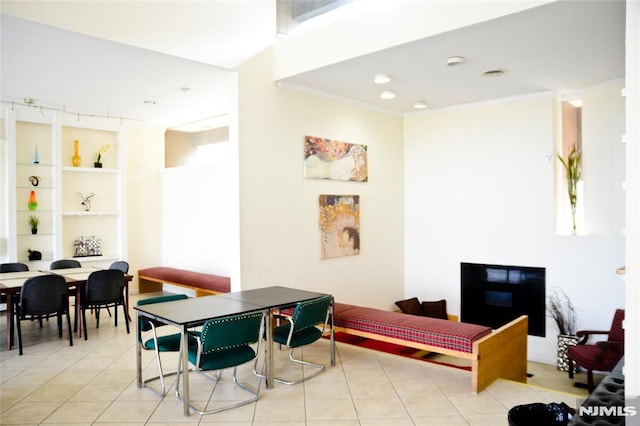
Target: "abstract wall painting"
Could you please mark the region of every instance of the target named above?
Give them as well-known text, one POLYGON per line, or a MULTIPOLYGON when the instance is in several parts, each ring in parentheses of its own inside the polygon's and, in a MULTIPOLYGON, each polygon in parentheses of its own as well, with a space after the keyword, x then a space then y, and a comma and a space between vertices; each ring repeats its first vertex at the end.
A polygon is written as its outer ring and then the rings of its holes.
POLYGON ((304 153, 305 178, 316 178, 349 181, 367 182, 368 178, 368 173, 367 146, 312 136, 305 136, 304 153))
POLYGON ((321 258, 326 259, 345 256, 358 255, 360 252, 360 210, 359 195, 319 195, 319 222, 321 238, 321 258))

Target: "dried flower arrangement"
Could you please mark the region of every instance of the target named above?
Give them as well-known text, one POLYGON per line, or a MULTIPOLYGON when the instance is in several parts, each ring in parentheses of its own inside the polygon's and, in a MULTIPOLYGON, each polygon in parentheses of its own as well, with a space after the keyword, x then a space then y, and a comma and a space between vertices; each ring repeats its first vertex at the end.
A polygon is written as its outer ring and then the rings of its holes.
POLYGON ((548 296, 547 313, 555 322, 560 335, 575 335, 577 320, 575 308, 566 293, 560 289, 553 289, 548 296))

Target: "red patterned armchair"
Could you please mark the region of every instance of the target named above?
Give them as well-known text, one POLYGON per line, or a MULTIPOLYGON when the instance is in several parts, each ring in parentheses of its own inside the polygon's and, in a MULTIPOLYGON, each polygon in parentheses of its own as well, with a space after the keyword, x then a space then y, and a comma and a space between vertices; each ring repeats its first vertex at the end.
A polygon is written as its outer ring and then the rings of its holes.
POLYGON ((611 371, 622 357, 624 354, 624 331, 622 325, 625 314, 625 310, 619 309, 615 312, 610 331, 599 331, 585 330, 576 332, 577 336, 583 339, 574 346, 568 346, 567 356, 569 360, 569 377, 573 378, 574 370, 576 366, 581 366, 587 370, 588 380, 588 389, 590 393, 594 390, 593 375, 593 371, 611 371), (590 336, 595 334, 604 335, 608 335, 607 340, 596 342, 592 344, 587 344, 590 336))

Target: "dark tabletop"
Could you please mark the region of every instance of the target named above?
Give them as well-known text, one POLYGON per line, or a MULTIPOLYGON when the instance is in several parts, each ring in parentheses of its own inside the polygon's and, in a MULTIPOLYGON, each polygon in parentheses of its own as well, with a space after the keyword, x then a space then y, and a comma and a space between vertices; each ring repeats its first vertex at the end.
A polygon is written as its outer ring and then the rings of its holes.
POLYGON ((220 297, 216 295, 207 296, 178 300, 174 301, 137 306, 133 307, 143 315, 155 319, 180 326, 183 325, 190 327, 201 325, 209 319, 262 310, 260 306, 240 301, 220 297))
POLYGON ((279 286, 272 286, 263 288, 227 293, 218 294, 217 297, 249 303, 264 309, 292 306, 299 302, 310 300, 327 295, 326 293, 322 293, 279 286))

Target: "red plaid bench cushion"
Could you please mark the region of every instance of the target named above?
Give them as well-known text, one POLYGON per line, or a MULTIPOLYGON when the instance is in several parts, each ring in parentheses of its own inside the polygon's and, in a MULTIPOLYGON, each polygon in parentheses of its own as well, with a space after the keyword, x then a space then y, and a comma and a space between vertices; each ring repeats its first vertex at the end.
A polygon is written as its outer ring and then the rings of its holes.
POLYGON ((491 328, 474 324, 462 323, 440 319, 410 315, 339 303, 334 303, 334 326, 342 327, 408 341, 421 343, 457 351, 471 353, 474 340, 491 333, 491 328))
POLYGON ((150 268, 140 269, 138 273, 140 277, 158 280, 171 284, 184 285, 224 293, 230 292, 230 278, 216 275, 191 271, 168 267, 152 267, 150 268))

